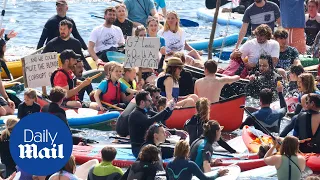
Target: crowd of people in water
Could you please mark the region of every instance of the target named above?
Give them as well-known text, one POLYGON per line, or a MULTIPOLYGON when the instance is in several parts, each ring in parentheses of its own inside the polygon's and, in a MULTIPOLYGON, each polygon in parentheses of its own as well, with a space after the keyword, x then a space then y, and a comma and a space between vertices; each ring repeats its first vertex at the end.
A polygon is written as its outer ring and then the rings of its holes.
MULTIPOLYGON (((165 0, 143 0, 139 1, 127 0, 113 7, 106 8, 104 12, 105 22, 91 31, 88 46, 81 37, 73 20, 66 15, 68 4, 66 0, 56 0, 57 14, 48 20, 44 27, 37 48, 41 48, 46 43, 42 53, 53 52, 60 53, 61 67, 52 73, 50 80, 52 86, 49 95, 44 94, 43 98, 48 98, 51 102, 41 108, 37 101, 36 90, 28 89, 24 92, 24 100, 18 107, 18 119, 9 118, 5 123, 5 130, 0 133, 0 153, 1 161, 5 166, 6 178, 12 179, 17 171, 21 172, 20 180, 47 179, 51 180, 66 179, 74 180, 79 179, 74 173, 76 168, 75 158, 71 156, 67 164, 58 172, 47 177, 33 176, 25 172, 17 166, 10 155, 9 144, 11 131, 21 118, 36 112, 48 112, 56 115, 69 126, 65 111, 60 107, 90 108, 100 111, 110 110, 107 103, 124 109, 116 122, 116 131, 119 136, 129 138, 133 155, 138 159, 125 171, 112 165, 117 153, 115 148, 107 146, 101 150, 102 162, 91 168, 87 178, 91 180, 110 179, 154 179, 159 171, 164 171, 167 179, 191 179, 193 175, 201 179, 214 179, 227 173, 228 169, 222 169, 210 177, 203 174, 211 171, 211 166, 221 164, 221 159, 212 159, 213 149, 212 144, 217 143, 231 153, 238 153, 235 149, 226 143, 221 136, 222 127, 217 121, 210 119, 210 104, 229 97, 221 97, 221 92, 225 85, 234 83, 243 78, 249 79, 244 91, 249 96, 259 99, 261 108, 253 110, 253 117, 247 117, 241 126, 250 125, 266 133, 272 132, 280 134, 271 146, 261 146, 259 156, 264 159, 265 163, 276 167, 278 179, 299 179, 306 166, 306 160, 300 153, 320 153, 318 146, 320 138, 320 93, 319 89, 320 71, 319 67, 317 76, 305 71, 298 56, 308 52, 315 58, 319 58, 320 20, 318 0, 307 1, 307 13, 304 7, 304 0, 289 1, 281 0, 277 4, 271 1, 255 0, 248 4, 241 0, 239 9, 224 9, 225 13, 230 11, 244 14, 237 44, 230 57, 231 61, 228 67, 224 69, 218 68, 218 63, 213 60, 202 60, 202 53, 192 48, 186 40, 186 32, 180 26, 178 13, 174 11, 167 11, 165 0), (128 36, 147 37, 158 37, 160 42, 158 69, 144 68, 123 68, 122 64, 110 60, 107 55, 108 51, 124 52, 125 41, 128 36), (183 130, 169 129, 164 125, 175 108, 184 108, 195 107, 197 112, 192 118, 186 121, 183 130), (94 90, 91 83, 92 78, 82 78, 83 71, 92 69, 81 49, 87 50, 97 66, 103 65, 106 77, 94 90), (285 99, 288 95, 299 99, 290 123, 280 132, 281 119, 289 113, 285 99), (183 67, 188 65, 203 69, 204 77, 196 80, 188 70, 183 67), (182 139, 173 147, 161 146, 169 135, 178 135, 182 139), (270 104, 279 98, 280 109, 271 109, 270 104), (248 30, 252 31, 249 40, 242 44, 242 41, 248 30), (174 158, 167 166, 163 167, 163 159, 174 158), (84 93, 89 94, 90 102, 84 102, 84 93), (156 11, 159 7, 163 10, 161 15, 156 11), (225 74, 221 77, 215 76, 217 72, 225 74), (293 137, 287 134, 293 130, 293 137), (159 22, 165 20, 163 25, 159 22), (261 124, 266 128, 261 128, 261 124)), ((4 81, 0 80, 0 116, 14 114, 15 105, 6 92, 4 86, 4 81)), ((5 63, 6 42, 18 34, 13 31, 0 40, 0 63, 10 80, 14 79, 5 63)), ((3 37, 3 29, 0 34, 3 37)))

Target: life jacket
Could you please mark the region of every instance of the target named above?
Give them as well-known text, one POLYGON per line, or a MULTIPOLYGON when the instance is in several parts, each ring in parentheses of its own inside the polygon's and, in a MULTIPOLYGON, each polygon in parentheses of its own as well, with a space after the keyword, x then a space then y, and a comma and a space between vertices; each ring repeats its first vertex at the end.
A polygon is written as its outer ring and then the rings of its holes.
POLYGON ((134 80, 130 82, 127 82, 125 79, 121 78, 120 77, 119 81, 125 84, 126 86, 127 84, 127 88, 128 87, 135 90, 137 86, 136 81, 134 80))
MULTIPOLYGON (((52 73, 50 78, 51 86, 54 87, 54 78, 57 73, 60 72, 64 73, 66 75, 68 84, 69 90, 74 89, 72 88, 76 87, 77 78, 76 80, 75 76, 72 80, 69 75, 65 70, 61 69, 58 69, 56 70, 52 73)), ((67 99, 68 100, 72 101, 74 100, 78 100, 77 95, 74 96, 67 99)))
POLYGON ((117 81, 115 86, 111 80, 107 80, 107 84, 108 82, 106 93, 102 94, 102 98, 101 96, 102 101, 112 104, 116 104, 120 103, 121 98, 120 97, 121 92, 120 87, 120 82, 117 81))
MULTIPOLYGON (((165 97, 166 97, 166 94, 164 82, 167 78, 168 77, 173 77, 169 74, 165 74, 167 75, 161 77, 157 79, 157 84, 156 82, 158 89, 159 87, 161 91, 160 94, 165 97)), ((174 82, 172 90, 172 96, 173 98, 178 99, 179 95, 179 84, 176 82, 174 82)))

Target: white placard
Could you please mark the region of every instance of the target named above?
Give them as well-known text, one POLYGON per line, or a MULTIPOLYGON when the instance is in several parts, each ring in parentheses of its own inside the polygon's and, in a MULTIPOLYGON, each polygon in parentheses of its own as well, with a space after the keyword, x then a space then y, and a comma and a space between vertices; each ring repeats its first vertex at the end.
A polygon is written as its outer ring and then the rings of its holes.
POLYGON ((160 38, 152 37, 134 37, 128 36, 126 42, 125 49, 126 59, 123 66, 127 68, 136 67, 152 68, 157 69, 158 67, 159 56, 160 42, 160 38))
POLYGON ((32 88, 34 88, 44 86, 51 86, 50 79, 52 73, 59 67, 58 62, 57 53, 55 52, 51 52, 49 53, 41 54, 26 56, 23 61, 24 72, 24 76, 27 87, 32 88))

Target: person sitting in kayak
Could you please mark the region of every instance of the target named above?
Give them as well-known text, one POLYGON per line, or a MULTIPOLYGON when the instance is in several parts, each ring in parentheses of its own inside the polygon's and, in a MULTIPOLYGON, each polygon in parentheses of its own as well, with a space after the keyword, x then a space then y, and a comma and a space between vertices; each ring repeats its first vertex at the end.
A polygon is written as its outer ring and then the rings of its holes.
POLYGON ((298 117, 297 118, 294 129, 296 133, 296 137, 298 137, 298 139, 303 141, 300 143, 300 150, 304 153, 320 153, 320 147, 319 149, 318 145, 320 142, 320 95, 318 94, 313 93, 309 93, 306 100, 306 103, 309 110, 308 111, 299 113, 298 117))
POLYGON ((13 173, 16 171, 16 164, 12 158, 10 151, 9 142, 10 144, 10 135, 15 126, 19 121, 18 119, 13 118, 9 118, 5 123, 5 128, 0 134, 0 155, 1 163, 5 164, 6 176, 8 177, 13 173))
POLYGON ((104 24, 94 28, 91 33, 89 39, 88 52, 89 50, 90 55, 93 59, 96 62, 97 66, 101 63, 109 61, 106 54, 109 51, 117 51, 119 46, 123 46, 125 44, 125 40, 121 29, 117 26, 113 25, 114 22, 116 17, 116 9, 113 7, 109 7, 105 9, 104 16, 105 20, 104 24))
POLYGON ((127 93, 134 94, 138 92, 138 91, 127 87, 126 84, 119 81, 122 75, 122 69, 123 69, 122 65, 118 63, 114 63, 110 68, 109 70, 109 74, 106 73, 107 77, 107 80, 103 80, 99 85, 97 90, 95 91, 94 98, 96 102, 97 107, 95 107, 101 109, 99 110, 104 110, 104 106, 102 105, 101 101, 111 104, 117 105, 117 106, 125 108, 126 105, 125 105, 121 99, 121 93, 127 93))
MULTIPOLYGON (((211 105, 207 98, 200 98, 196 103, 196 110, 197 112, 191 119, 187 120, 184 126, 189 135, 189 143, 190 145, 203 134, 203 125, 210 120, 210 105, 211 105)), ((236 150, 235 150, 231 147, 221 138, 219 138, 219 140, 217 142, 218 144, 231 153, 236 153, 236 150)))
POLYGON ((85 50, 89 49, 88 48, 86 44, 80 35, 76 27, 74 20, 66 15, 66 13, 68 10, 68 5, 66 0, 57 0, 56 3, 55 2, 57 14, 52 17, 48 20, 44 26, 42 33, 37 46, 37 49, 41 49, 46 41, 46 44, 52 39, 58 36, 59 36, 59 25, 60 21, 65 20, 66 20, 70 21, 73 25, 72 33, 74 38, 78 39, 81 43, 82 48, 85 50))
POLYGON ((218 65, 216 61, 212 60, 207 60, 204 64, 204 73, 205 77, 197 80, 195 83, 194 94, 195 94, 199 97, 204 97, 208 99, 211 103, 214 103, 219 101, 222 88, 227 84, 230 84, 239 80, 240 80, 240 76, 236 75, 237 76, 234 76, 216 77, 215 72, 216 74, 218 65), (210 91, 207 90, 210 89, 210 91))
POLYGON ((72 22, 66 19, 63 20, 59 22, 59 36, 54 38, 50 40, 44 48, 42 52, 42 53, 53 52, 61 53, 63 51, 67 49, 71 49, 76 53, 81 55, 81 60, 84 64, 84 66, 86 70, 91 70, 91 68, 84 56, 81 49, 81 44, 79 40, 75 38, 70 36, 72 32, 73 28, 73 26, 72 22))
POLYGON ((285 81, 287 81, 287 73, 286 73, 292 65, 301 65, 301 63, 299 59, 299 54, 298 50, 294 47, 290 46, 287 45, 288 41, 287 42, 288 36, 288 31, 285 29, 279 28, 281 29, 277 29, 274 33, 274 36, 275 40, 279 43, 280 47, 280 51, 279 60, 278 64, 276 65, 277 71, 282 76, 285 81))
POLYGON ((3 68, 7 76, 7 77, 10 81, 14 80, 13 76, 9 70, 6 63, 7 61, 5 57, 6 47, 6 42, 10 39, 16 37, 17 33, 13 31, 11 31, 7 36, 6 34, 7 39, 5 39, 1 38, 0 41, 0 70, 2 66, 2 68, 3 68))
POLYGON ((46 112, 57 116, 58 117, 69 127, 68 121, 66 115, 65 110, 60 107, 62 105, 63 101, 66 96, 66 90, 60 87, 53 87, 50 92, 49 99, 50 97, 51 103, 48 104, 42 107, 41 112, 46 112))
POLYGON ((320 92, 317 88, 315 84, 315 80, 313 75, 309 73, 303 73, 299 75, 297 80, 298 90, 300 93, 298 98, 299 102, 296 106, 295 113, 295 114, 299 114, 302 108, 301 104, 301 97, 305 94, 313 93, 320 94, 320 92))
POLYGON ((161 89, 161 93, 160 94, 165 97, 167 97, 168 101, 169 101, 173 99, 178 102, 175 104, 179 107, 190 107, 194 106, 196 101, 198 100, 198 96, 194 94, 187 96, 185 99, 178 101, 179 95, 179 82, 180 74, 184 65, 180 58, 172 57, 168 59, 167 68, 166 67, 164 73, 159 74, 157 82, 157 87, 161 89))
MULTIPOLYGON (((186 55, 186 63, 189 65, 193 65, 194 60, 201 60, 201 55, 187 43, 186 38, 186 33, 180 26, 180 19, 176 11, 170 11, 168 12, 167 13, 166 20, 163 28, 158 31, 158 35, 164 38, 165 39, 166 53, 166 58, 170 57, 171 56, 176 52, 187 50, 188 52, 186 55)), ((197 67, 203 67, 201 64, 197 67)))
POLYGON ((115 159, 117 152, 117 151, 114 147, 110 147, 106 146, 101 150, 101 154, 102 162, 98 164, 90 169, 88 175, 87 180, 98 180, 115 179, 119 179, 122 177, 123 173, 122 169, 118 167, 112 165, 112 161, 115 159))
POLYGON ((116 12, 116 19, 113 25, 117 26, 122 30, 124 37, 124 39, 127 39, 128 36, 132 36, 133 30, 133 23, 132 21, 128 19, 128 12, 125 4, 119 4, 115 6, 116 12))
POLYGON ((292 97, 298 97, 298 84, 297 86, 298 77, 299 75, 305 72, 303 66, 301 65, 293 65, 290 67, 289 76, 289 82, 287 91, 289 92, 292 97))
POLYGON ((151 106, 152 100, 150 96, 150 93, 145 91, 140 91, 136 96, 135 98, 136 102, 136 107, 130 114, 128 119, 129 125, 129 132, 132 150, 133 156, 137 157, 140 150, 141 145, 144 143, 144 137, 146 133, 148 128, 154 123, 156 122, 160 122, 164 123, 171 115, 174 107, 175 102, 172 100, 167 103, 167 107, 162 111, 155 115, 151 117, 147 117, 147 109, 151 106))
POLYGON ((223 128, 218 122, 213 120, 210 120, 204 124, 203 127, 204 128, 203 135, 199 138, 194 141, 191 145, 190 155, 190 159, 196 163, 201 169, 204 173, 210 172, 211 170, 211 165, 217 165, 222 161, 218 159, 213 160, 212 158, 211 158, 213 154, 213 146, 212 148, 213 143, 219 140, 221 135, 221 132, 223 128))
POLYGON ((306 166, 306 159, 302 156, 298 154, 299 148, 299 140, 295 137, 291 136, 287 136, 282 142, 281 146, 280 147, 280 154, 273 155, 274 151, 276 150, 279 145, 278 142, 282 140, 278 140, 280 139, 274 140, 274 141, 273 145, 264 156, 264 162, 268 165, 274 165, 277 170, 277 178, 280 179, 300 180, 301 178, 302 173, 304 170, 306 166))
POLYGON ((259 61, 259 67, 257 67, 259 71, 251 71, 251 75, 249 77, 250 82, 246 87, 246 93, 248 96, 252 96, 253 98, 257 98, 259 94, 262 89, 267 88, 271 89, 274 93, 276 92, 277 82, 283 79, 282 78, 281 76, 275 72, 272 60, 272 57, 269 55, 264 55, 264 54, 260 56, 259 61))
MULTIPOLYGON (((83 75, 84 63, 81 61, 77 61, 77 64, 75 65, 73 70, 72 70, 77 80, 84 81, 85 79, 85 78, 81 76, 83 75)), ((90 93, 94 90, 93 89, 91 82, 90 84, 83 88, 78 92, 78 97, 81 103, 82 102, 83 102, 84 97, 84 93, 86 92, 88 96, 89 95, 90 97, 90 93)))
POLYGON ((81 179, 77 177, 74 173, 76 172, 76 165, 75 158, 72 154, 64 167, 58 172, 57 172, 50 176, 49 180, 57 180, 64 179, 77 180, 81 180, 81 179))
POLYGON ((227 68, 218 72, 228 75, 240 75, 240 77, 245 78, 250 71, 256 67, 259 61, 261 54, 269 54, 272 58, 273 66, 276 66, 278 63, 280 51, 280 47, 278 42, 272 39, 272 30, 269 26, 265 24, 261 24, 261 25, 257 27, 254 31, 256 38, 247 41, 239 48, 241 49, 236 49, 231 53, 230 57, 231 61, 227 68))
POLYGON ((211 176, 206 176, 199 167, 196 163, 188 159, 190 151, 190 146, 188 142, 183 140, 181 140, 175 145, 174 152, 174 160, 168 163, 166 167, 166 178, 169 180, 173 179, 182 180, 187 180, 192 179, 192 176, 196 176, 198 179, 205 180, 210 180, 215 179, 221 176, 222 176, 228 172, 228 170, 220 170, 215 174, 211 176))
MULTIPOLYGON (((256 117, 260 123, 261 124, 270 131, 274 132, 279 133, 281 119, 286 115, 287 111, 287 107, 286 102, 283 96, 283 87, 281 83, 279 83, 277 87, 278 95, 278 96, 280 100, 280 109, 276 110, 272 110, 270 107, 273 98, 273 94, 271 90, 267 88, 261 90, 260 95, 260 103, 261 109, 253 113, 252 113, 254 117, 256 117)), ((251 116, 248 116, 245 121, 244 121, 240 127, 241 130, 245 125, 252 126, 252 124, 255 128, 260 130, 267 134, 259 125, 251 116)))
POLYGON ((33 89, 27 89, 24 93, 24 102, 20 103, 18 107, 18 118, 21 119, 28 115, 33 113, 40 112, 41 108, 39 104, 35 101, 37 101, 37 95, 35 90, 33 89))
MULTIPOLYGON (((60 68, 52 73, 50 79, 52 87, 57 87, 57 86, 61 87, 66 90, 67 96, 66 94, 66 98, 61 105, 66 106, 78 108, 85 107, 86 105, 87 104, 82 104, 79 100, 78 96, 78 92, 82 89, 91 84, 91 80, 92 79, 88 78, 81 82, 82 81, 77 81, 72 71, 77 63, 77 61, 82 61, 77 59, 81 57, 78 53, 77 55, 73 50, 68 49, 61 52, 60 57, 62 64, 62 68, 60 68)), ((90 107, 94 108, 94 103, 90 103, 89 106, 90 107)))
MULTIPOLYGON (((136 77, 136 68, 124 68, 124 72, 122 77, 118 81, 124 84, 129 88, 135 90, 139 89, 140 90, 142 89, 141 85, 139 86, 137 86, 137 83, 135 79, 136 77)), ((125 93, 121 93, 121 99, 126 103, 131 101, 134 95, 135 94, 131 94, 126 92, 125 93)))
POLYGON ((141 149, 141 151, 139 154, 138 160, 131 165, 127 170, 120 180, 154 180, 158 171, 162 171, 162 169, 159 169, 159 156, 160 152, 158 148, 155 146, 151 144, 149 144, 141 149))

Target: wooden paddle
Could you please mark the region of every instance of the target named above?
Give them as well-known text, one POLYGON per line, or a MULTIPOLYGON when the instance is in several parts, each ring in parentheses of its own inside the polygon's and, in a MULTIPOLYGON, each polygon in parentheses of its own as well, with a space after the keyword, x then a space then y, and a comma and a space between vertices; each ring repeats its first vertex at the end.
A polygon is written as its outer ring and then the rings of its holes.
POLYGON ((90 77, 88 77, 92 80, 96 78, 97 78, 102 75, 102 72, 99 72, 99 73, 90 77))
POLYGON ((102 101, 101 102, 101 103, 106 105, 112 108, 122 111, 123 111, 125 110, 121 108, 106 102, 102 101))

